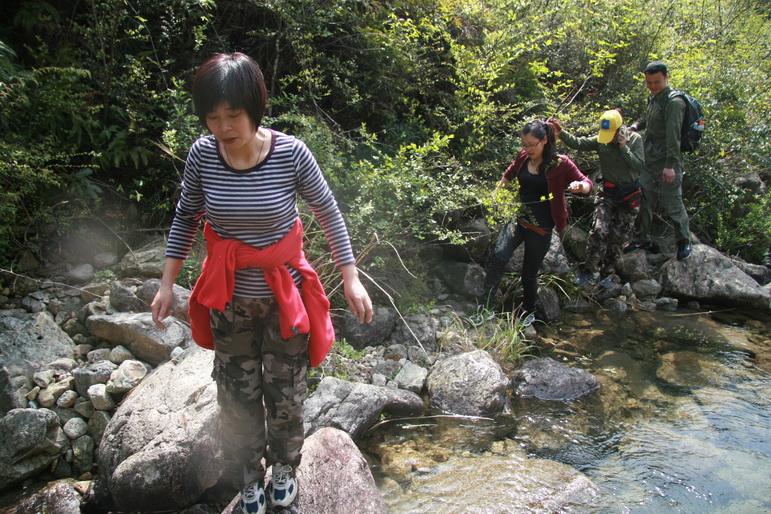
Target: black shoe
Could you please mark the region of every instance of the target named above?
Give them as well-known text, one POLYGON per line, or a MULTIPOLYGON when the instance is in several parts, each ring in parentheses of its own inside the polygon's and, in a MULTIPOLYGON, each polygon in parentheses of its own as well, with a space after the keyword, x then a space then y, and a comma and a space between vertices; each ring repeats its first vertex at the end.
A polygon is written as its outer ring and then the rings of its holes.
POLYGON ((691 254, 692 246, 690 242, 679 242, 677 246, 677 260, 685 260, 689 258, 691 254))

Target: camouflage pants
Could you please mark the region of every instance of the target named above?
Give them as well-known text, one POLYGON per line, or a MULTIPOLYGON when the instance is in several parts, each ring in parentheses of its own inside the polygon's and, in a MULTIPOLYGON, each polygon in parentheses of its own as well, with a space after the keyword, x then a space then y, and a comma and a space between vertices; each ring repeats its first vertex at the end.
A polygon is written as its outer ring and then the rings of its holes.
POLYGON ((277 462, 299 465, 304 438, 303 405, 307 395, 308 335, 304 333, 286 340, 282 338, 279 326, 278 306, 273 298, 243 298, 234 296, 224 312, 211 310, 211 320, 215 343, 214 369, 212 375, 216 382, 220 409, 220 432, 228 465, 234 469, 242 468, 244 484, 265 477, 265 468, 261 462, 264 455, 267 466, 277 462))
POLYGON ((640 180, 644 188, 645 192, 641 205, 641 209, 635 241, 641 243, 649 242, 649 235, 654 216, 655 206, 660 202, 674 229, 676 242, 690 242, 689 218, 682 199, 682 190, 683 172, 677 169, 675 180, 669 184, 664 183, 661 177, 663 166, 652 172, 650 166, 646 161, 646 167, 640 175, 640 180))
POLYGON ((635 220, 641 208, 626 208, 618 206, 609 195, 604 194, 604 185, 602 190, 596 195, 592 226, 587 243, 584 267, 588 272, 595 272, 602 271, 607 274, 615 272, 615 264, 621 256, 623 249, 629 241, 633 232, 635 220))

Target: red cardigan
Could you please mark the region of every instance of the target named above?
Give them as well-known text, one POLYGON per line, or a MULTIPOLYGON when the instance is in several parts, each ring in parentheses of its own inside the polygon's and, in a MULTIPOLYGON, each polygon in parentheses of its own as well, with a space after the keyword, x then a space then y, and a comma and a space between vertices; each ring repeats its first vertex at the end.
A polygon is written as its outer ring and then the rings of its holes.
MULTIPOLYGON (((558 155, 546 171, 547 188, 552 197, 550 201, 550 208, 556 229, 560 232, 566 227, 568 216, 567 203, 565 195, 565 190, 572 181, 580 181, 589 185, 589 192, 593 189, 593 182, 583 174, 567 155, 558 155)), ((517 178, 521 168, 526 162, 528 158, 526 153, 523 149, 517 156, 515 161, 511 163, 503 175, 506 180, 511 181, 517 178)))
POLYGON ((323 361, 332 346, 335 335, 329 311, 329 303, 317 274, 307 261, 302 248, 303 227, 298 217, 293 228, 281 241, 261 250, 234 239, 224 239, 217 235, 207 222, 204 229, 207 245, 207 256, 189 301, 189 312, 193 339, 198 345, 208 349, 214 349, 213 337, 209 315, 210 309, 224 311, 233 294, 235 282, 234 270, 249 267, 263 268, 267 282, 274 294, 280 309, 280 325, 282 337, 286 339, 299 334, 309 333, 310 366, 317 366, 323 361), (303 279, 301 294, 285 264, 299 271, 303 279))

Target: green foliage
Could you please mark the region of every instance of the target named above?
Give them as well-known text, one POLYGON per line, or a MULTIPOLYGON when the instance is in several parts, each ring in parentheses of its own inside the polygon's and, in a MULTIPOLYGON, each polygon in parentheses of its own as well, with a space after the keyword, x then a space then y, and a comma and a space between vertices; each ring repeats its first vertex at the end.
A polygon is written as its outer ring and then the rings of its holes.
MULTIPOLYGON (((54 219, 66 226, 66 218, 95 205, 91 199, 99 187, 99 199, 136 204, 148 225, 165 226, 175 204, 185 151, 202 130, 191 111, 189 88, 192 72, 211 52, 239 50, 252 55, 263 67, 272 99, 266 124, 299 135, 314 152, 340 201, 357 246, 373 258, 384 255, 370 249, 373 241, 387 241, 400 250, 419 241, 457 241, 456 221, 470 212, 486 212, 490 224, 501 224, 518 208, 510 188, 491 198, 493 186, 518 149, 518 132, 525 120, 556 114, 571 132, 594 128, 599 111, 622 106, 627 122, 642 114, 647 96, 640 71, 647 61, 660 57, 670 64, 672 84, 698 97, 707 112, 708 136, 699 154, 688 156, 685 198, 694 229, 701 239, 750 259, 768 241, 735 217, 741 212, 762 222, 769 206, 730 185, 737 172, 755 171, 768 181, 771 107, 768 10, 753 0, 633 3, 626 0, 568 0, 524 2, 517 0, 398 0, 388 3, 371 0, 270 0, 256 3, 231 0, 86 0, 72 4, 42 0, 23 0, 7 5, 0 31, 0 177, 5 185, 23 183, 0 196, 5 236, 0 258, 8 258, 18 246, 32 244, 38 227, 54 219)), ((317 227, 308 221, 313 258, 328 263, 329 255, 317 227)), ((576 156, 581 169, 593 170, 595 156, 576 156)))
POLYGON ((524 328, 518 316, 510 312, 504 312, 478 329, 476 338, 478 347, 489 352, 495 359, 504 362, 516 362, 527 356, 533 345, 523 336, 524 328))
POLYGON ((751 262, 760 263, 762 258, 771 248, 771 199, 768 194, 748 198, 743 204, 745 207, 739 215, 735 216, 730 212, 724 212, 719 215, 717 229, 717 243, 724 251, 734 255, 738 255, 751 262))

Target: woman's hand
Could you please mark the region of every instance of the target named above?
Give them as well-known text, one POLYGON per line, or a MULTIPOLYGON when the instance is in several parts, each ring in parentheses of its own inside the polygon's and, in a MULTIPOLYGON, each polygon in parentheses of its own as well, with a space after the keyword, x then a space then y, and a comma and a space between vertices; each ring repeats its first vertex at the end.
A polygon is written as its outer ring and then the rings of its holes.
POLYGON ((151 304, 151 308, 152 318, 155 324, 161 329, 167 328, 162 321, 172 313, 174 304, 173 287, 175 281, 183 262, 182 260, 171 258, 166 258, 162 277, 160 287, 151 304))
POLYGON ((569 186, 569 190, 574 193, 580 193, 585 194, 589 192, 588 187, 584 182, 580 181, 572 181, 569 186))
POLYGON ((360 323, 366 322, 368 323, 372 321, 373 310, 371 300, 366 290, 362 284, 358 276, 358 272, 354 264, 342 266, 341 270, 343 275, 344 285, 344 293, 350 309, 354 316, 358 317, 360 323))
POLYGON ((557 119, 553 117, 548 118, 545 122, 550 125, 553 128, 555 139, 559 139, 562 130, 562 126, 561 125, 557 119))
POLYGON ((171 315, 173 308, 173 292, 171 288, 161 287, 156 294, 151 304, 152 319, 157 326, 162 329, 166 328, 165 324, 162 321, 170 315, 171 315))

